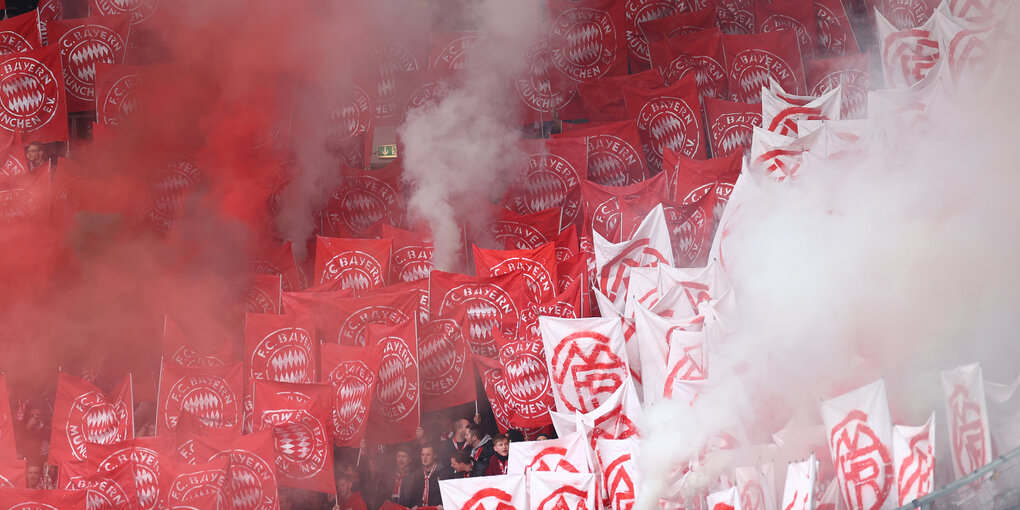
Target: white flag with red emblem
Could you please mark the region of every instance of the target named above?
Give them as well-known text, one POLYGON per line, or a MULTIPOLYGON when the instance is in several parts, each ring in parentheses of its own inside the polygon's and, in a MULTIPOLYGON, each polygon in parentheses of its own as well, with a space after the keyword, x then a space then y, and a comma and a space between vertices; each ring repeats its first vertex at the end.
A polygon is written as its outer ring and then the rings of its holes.
POLYGON ((896 508, 896 491, 892 453, 892 424, 883 379, 827 401, 822 402, 822 414, 827 433, 830 452, 840 484, 844 502, 849 510, 882 510, 896 508))
POLYGON ((189 412, 199 419, 204 425, 215 427, 237 426, 242 420, 243 370, 241 363, 215 367, 187 367, 164 361, 161 367, 157 413, 157 433, 166 435, 175 429, 182 412, 189 412))
POLYGON ((169 451, 170 444, 164 437, 150 436, 108 445, 91 445, 89 449, 89 462, 98 473, 115 472, 124 467, 129 467, 133 473, 138 508, 145 510, 156 508, 160 498, 160 458, 173 458, 172 454, 163 453, 169 451))
POLYGON ((954 472, 957 478, 964 477, 992 461, 992 454, 988 416, 984 390, 982 371, 979 363, 961 366, 941 372, 941 377, 947 417, 947 427, 950 440, 949 444, 952 455, 954 472))
POLYGON ((818 463, 813 453, 809 459, 801 462, 791 462, 788 467, 781 507, 785 510, 814 510, 814 492, 816 481, 818 463))
POLYGON ((730 488, 712 493, 708 494, 707 499, 708 510, 743 510, 737 487, 730 487, 730 488))
POLYGON ((593 411, 586 413, 577 413, 578 423, 585 436, 590 447, 594 450, 599 440, 611 440, 626 439, 638 436, 639 432, 636 424, 641 416, 642 410, 632 379, 628 377, 623 384, 609 398, 593 411))
POLYGON ((1002 384, 986 381, 984 385, 988 406, 988 412, 992 437, 995 449, 1000 455, 1013 449, 1020 445, 1020 390, 1020 375, 1010 384, 1002 384))
POLYGON ((598 503, 598 493, 595 474, 589 473, 552 472, 532 470, 527 472, 527 480, 531 510, 600 510, 598 503))
POLYGON ((844 508, 839 489, 839 479, 833 478, 826 487, 820 496, 816 497, 816 505, 815 510, 844 510, 844 508))
POLYGON ((257 430, 272 430, 276 455, 276 467, 281 485, 333 494, 335 490, 333 475, 333 449, 331 433, 332 401, 333 388, 327 384, 296 384, 256 381, 254 387, 254 423, 257 430))
POLYGON ((603 502, 606 508, 613 510, 629 510, 633 507, 637 498, 637 491, 641 481, 635 454, 637 450, 636 440, 632 439, 622 440, 601 440, 596 443, 596 457, 598 461, 601 480, 603 502))
POLYGON ((934 485, 935 463, 935 439, 934 426, 935 416, 934 412, 924 425, 916 427, 896 425, 893 429, 893 457, 897 483, 898 505, 903 506, 908 504, 915 499, 922 497, 930 493, 934 485))
POLYGON ((699 316, 692 319, 673 319, 660 316, 639 305, 635 307, 636 343, 641 351, 641 367, 643 395, 645 404, 652 404, 664 398, 672 398, 677 388, 690 381, 702 381, 707 378, 707 355, 705 347, 705 333, 702 329, 703 318, 699 316))
POLYGON ((923 25, 898 31, 881 13, 876 13, 876 28, 886 86, 892 89, 904 89, 916 84, 926 77, 935 68, 942 56, 940 52, 938 26, 934 17, 928 19, 923 25))
POLYGON ((798 136, 798 130, 797 121, 802 120, 839 120, 842 106, 842 97, 841 88, 837 86, 815 98, 804 98, 808 101, 792 101, 776 82, 772 81, 772 87, 764 88, 762 92, 762 127, 770 131, 786 136, 798 136))
POLYGON ((551 317, 539 317, 539 324, 552 383, 557 410, 561 412, 575 411, 584 413, 592 411, 611 397, 630 376, 621 320, 614 318, 563 319, 551 317))
POLYGON ((49 455, 50 462, 80 462, 88 459, 88 443, 109 444, 134 438, 133 405, 131 375, 126 376, 109 395, 104 394, 101 390, 85 380, 61 372, 58 377, 49 455))
POLYGON ((774 467, 771 463, 758 467, 751 466, 743 467, 734 468, 735 481, 743 510, 776 510, 776 503, 774 467))
POLYGON ((444 507, 465 510, 527 510, 529 506, 525 477, 522 473, 474 478, 440 480, 439 484, 444 507))
POLYGON ((572 473, 592 473, 585 451, 588 447, 582 434, 574 433, 559 438, 539 441, 511 442, 507 471, 511 474, 524 474, 530 471, 558 471, 572 473))
POLYGON ((646 216, 630 240, 619 243, 610 243, 594 232, 594 251, 597 270, 597 279, 601 292, 611 300, 618 309, 622 309, 626 296, 630 270, 635 267, 655 267, 660 265, 673 266, 672 246, 663 208, 660 204, 646 216))
POLYGON ((132 467, 126 464, 114 469, 100 473, 95 470, 93 462, 85 463, 61 462, 59 471, 58 488, 68 490, 84 490, 88 492, 86 509, 91 510, 128 510, 140 508, 134 483, 134 473, 132 467))

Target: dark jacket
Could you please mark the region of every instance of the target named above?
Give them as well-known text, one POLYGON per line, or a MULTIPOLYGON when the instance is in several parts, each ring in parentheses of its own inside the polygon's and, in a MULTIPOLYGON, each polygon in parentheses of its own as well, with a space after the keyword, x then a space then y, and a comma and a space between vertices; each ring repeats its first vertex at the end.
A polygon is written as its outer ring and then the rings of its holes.
MULTIPOLYGON (((425 505, 424 499, 426 479, 425 475, 426 471, 422 468, 418 468, 411 474, 412 478, 407 482, 409 490, 407 499, 399 503, 409 508, 425 505)), ((439 480, 446 480, 451 478, 453 474, 451 468, 437 463, 436 467, 428 478, 428 506, 433 506, 442 505, 442 502, 439 485, 439 480)))
POLYGON ((477 446, 471 451, 471 455, 475 462, 473 467, 471 476, 483 476, 489 464, 491 458, 495 453, 490 436, 486 435, 482 440, 481 444, 477 446))

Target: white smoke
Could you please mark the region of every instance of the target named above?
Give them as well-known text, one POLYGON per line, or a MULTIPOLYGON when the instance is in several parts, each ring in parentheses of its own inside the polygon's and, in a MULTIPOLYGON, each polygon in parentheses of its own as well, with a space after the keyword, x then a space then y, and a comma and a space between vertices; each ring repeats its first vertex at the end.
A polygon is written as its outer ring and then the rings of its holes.
POLYGON ((467 6, 477 10, 479 42, 469 53, 457 87, 436 105, 411 111, 398 131, 404 146, 404 181, 408 188, 408 204, 410 217, 427 222, 435 246, 433 264, 438 269, 453 270, 460 258, 463 245, 459 226, 465 222, 476 227, 483 227, 488 217, 491 198, 499 195, 513 174, 523 166, 524 156, 518 148, 520 138, 519 121, 514 111, 517 100, 508 83, 523 70, 526 47, 533 41, 540 23, 540 12, 532 2, 505 2, 497 0, 476 0, 467 6))
MULTIPOLYGON (((671 469, 696 456, 715 433, 746 431, 751 444, 764 444, 787 423, 805 426, 820 424, 819 402, 884 376, 895 423, 920 424, 942 398, 937 370, 980 360, 989 380, 1013 380, 1020 365, 1020 344, 1015 339, 1020 293, 1020 231, 1017 227, 1020 149, 1014 138, 1020 105, 1015 86, 1020 75, 1015 55, 1002 72, 978 77, 982 81, 931 110, 932 125, 905 130, 901 124, 885 124, 884 142, 870 145, 867 156, 810 166, 799 179, 778 183, 761 179, 749 189, 727 241, 726 263, 738 301, 737 332, 713 347, 709 364, 711 383, 692 407, 669 401, 648 411, 642 424, 646 439, 639 459, 644 477, 639 508, 657 508, 658 498, 670 493, 671 469)), ((724 462, 704 466, 689 477, 690 489, 713 490, 718 475, 737 465, 724 462)), ((788 458, 776 459, 777 478, 781 481, 788 458)), ((827 451, 815 451, 820 458, 828 457, 827 451)))

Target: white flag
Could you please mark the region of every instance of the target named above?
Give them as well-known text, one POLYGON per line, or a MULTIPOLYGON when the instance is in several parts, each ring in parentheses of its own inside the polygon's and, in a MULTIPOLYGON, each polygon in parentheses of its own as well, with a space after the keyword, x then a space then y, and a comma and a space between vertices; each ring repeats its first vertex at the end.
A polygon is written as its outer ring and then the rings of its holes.
POLYGON ((809 459, 801 462, 791 462, 788 466, 787 475, 781 507, 785 510, 814 510, 814 490, 817 473, 817 462, 813 453, 809 459))
POLYGON ((538 441, 512 442, 510 446, 507 470, 508 474, 524 474, 529 471, 559 471, 573 473, 591 473, 586 451, 589 447, 581 433, 576 433, 554 439, 538 441))
POLYGON ((957 479, 967 475, 992 461, 989 425, 984 389, 982 371, 979 363, 956 367, 955 369, 942 371, 941 375, 947 418, 947 427, 950 439, 949 445, 952 454, 954 471, 957 479))
POLYGON ((601 237, 598 233, 594 233, 594 249, 599 289, 621 310, 626 299, 630 270, 635 267, 655 267, 660 265, 673 266, 673 260, 671 240, 662 205, 660 203, 643 220, 630 240, 619 243, 612 243, 601 237))
POLYGON ((460 479, 440 480, 439 485, 444 507, 462 510, 527 510, 529 506, 524 475, 517 475, 502 475, 460 479))
POLYGON ((578 473, 529 471, 527 475, 531 510, 602 510, 598 503, 598 494, 595 474, 589 473, 578 473))
POLYGON ((930 493, 933 486, 935 470, 935 441, 934 422, 935 416, 934 411, 925 424, 917 427, 894 425, 893 432, 893 447, 894 465, 897 483, 898 505, 903 506, 914 500, 930 493))
POLYGON ((543 316, 539 318, 539 328, 544 345, 557 412, 590 412, 611 396, 631 374, 627 358, 622 322, 617 318, 566 319, 543 316))

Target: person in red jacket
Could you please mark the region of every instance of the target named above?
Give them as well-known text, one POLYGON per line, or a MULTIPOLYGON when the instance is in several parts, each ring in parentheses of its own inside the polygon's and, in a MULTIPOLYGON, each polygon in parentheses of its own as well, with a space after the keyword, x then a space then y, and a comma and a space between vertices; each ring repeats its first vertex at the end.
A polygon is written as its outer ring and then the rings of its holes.
POLYGON ((337 488, 336 503, 332 510, 367 510, 367 507, 360 494, 351 492, 353 483, 351 476, 343 472, 336 474, 336 484, 337 488))
POLYGON ((494 452, 484 473, 485 476, 500 475, 506 474, 507 466, 509 444, 509 440, 507 436, 500 434, 493 437, 492 441, 493 443, 494 452))

